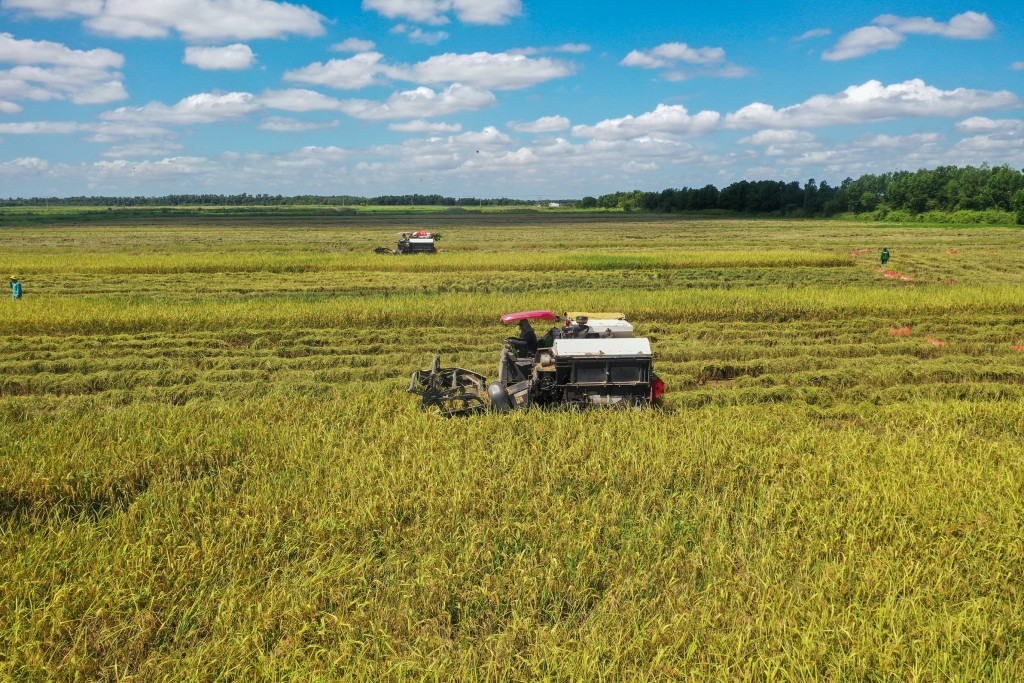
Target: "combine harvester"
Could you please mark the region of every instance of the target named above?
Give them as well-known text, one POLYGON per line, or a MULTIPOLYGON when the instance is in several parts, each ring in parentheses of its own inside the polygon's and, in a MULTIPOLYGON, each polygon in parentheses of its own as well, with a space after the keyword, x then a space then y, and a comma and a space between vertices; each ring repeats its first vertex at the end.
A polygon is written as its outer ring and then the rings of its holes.
POLYGON ((447 417, 476 414, 488 411, 505 412, 532 406, 581 408, 598 407, 646 407, 655 403, 665 392, 665 383, 655 374, 649 339, 633 337, 633 327, 621 313, 596 314, 568 313, 562 318, 547 310, 504 314, 500 320, 506 324, 526 320, 542 320, 564 324, 552 328, 539 342, 536 353, 525 352, 513 337, 508 340, 499 360, 498 380, 488 385, 484 375, 462 368, 441 368, 438 356, 429 370, 419 370, 413 373, 408 392, 421 396, 421 408, 447 417))
POLYGON ((401 232, 400 237, 396 249, 392 250, 385 247, 378 247, 374 251, 379 254, 392 254, 396 255, 419 254, 427 253, 432 254, 437 253, 436 242, 441 239, 441 233, 423 231, 401 232))

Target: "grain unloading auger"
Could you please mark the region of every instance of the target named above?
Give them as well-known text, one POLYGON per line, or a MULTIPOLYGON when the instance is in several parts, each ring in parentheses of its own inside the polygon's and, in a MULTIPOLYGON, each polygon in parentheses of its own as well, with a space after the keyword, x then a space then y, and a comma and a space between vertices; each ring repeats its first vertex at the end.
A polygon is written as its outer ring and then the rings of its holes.
POLYGON ((581 408, 600 406, 619 407, 646 407, 656 402, 665 391, 665 383, 655 374, 649 339, 632 337, 633 326, 619 313, 590 314, 569 312, 562 318, 547 310, 505 314, 500 319, 504 323, 520 322, 521 336, 507 340, 499 361, 498 380, 488 384, 485 376, 463 368, 441 368, 438 356, 429 369, 413 372, 409 392, 421 396, 421 408, 447 417, 469 415, 488 411, 506 412, 531 406, 563 406, 581 408), (559 323, 538 341, 529 324, 530 319, 559 323))

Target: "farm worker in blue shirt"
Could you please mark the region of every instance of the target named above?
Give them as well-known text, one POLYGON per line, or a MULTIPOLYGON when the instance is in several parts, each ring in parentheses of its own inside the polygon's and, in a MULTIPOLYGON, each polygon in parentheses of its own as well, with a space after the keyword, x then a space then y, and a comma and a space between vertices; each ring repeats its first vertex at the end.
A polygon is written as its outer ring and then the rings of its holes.
POLYGON ((17 277, 12 275, 10 278, 10 282, 12 290, 12 299, 15 301, 22 299, 22 286, 20 282, 17 277))

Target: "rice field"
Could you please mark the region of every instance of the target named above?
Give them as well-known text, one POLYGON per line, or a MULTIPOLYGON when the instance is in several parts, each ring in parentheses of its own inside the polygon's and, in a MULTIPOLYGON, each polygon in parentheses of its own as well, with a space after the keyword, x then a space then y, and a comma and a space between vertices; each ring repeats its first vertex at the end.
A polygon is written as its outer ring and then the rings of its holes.
POLYGON ((26 298, 0 307, 0 680, 478 680, 1017 680, 1024 663, 1024 273, 1020 229, 795 221, 685 220, 669 216, 498 215, 273 219, 0 227, 0 273, 22 276, 26 298), (494 376, 503 339, 502 312, 536 309, 622 310, 651 344, 669 392, 660 411, 521 412, 445 421, 420 412, 406 390, 411 372, 434 359, 494 376), (399 257, 372 254, 410 227, 442 230, 439 255, 399 257), (876 258, 883 245, 894 255, 883 272, 876 258))

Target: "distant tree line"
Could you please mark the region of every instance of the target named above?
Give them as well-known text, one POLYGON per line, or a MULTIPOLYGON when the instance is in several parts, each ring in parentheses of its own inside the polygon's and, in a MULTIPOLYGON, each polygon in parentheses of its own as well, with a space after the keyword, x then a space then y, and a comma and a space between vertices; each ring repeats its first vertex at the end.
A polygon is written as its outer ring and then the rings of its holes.
MULTIPOLYGON (((102 196, 52 197, 41 197, 0 200, 0 206, 60 206, 71 207, 120 206, 136 207, 169 206, 294 206, 298 205, 345 206, 373 205, 380 206, 443 206, 458 207, 481 206, 536 206, 536 201, 505 198, 488 199, 447 197, 436 194, 385 195, 371 198, 347 195, 304 195, 290 196, 240 193, 231 195, 217 194, 180 194, 155 197, 144 196, 126 197, 102 196)), ((573 200, 564 200, 571 204, 573 200)))
POLYGON ((943 166, 932 170, 900 171, 877 175, 867 174, 856 179, 848 178, 836 187, 810 179, 805 183, 774 181, 741 181, 733 183, 720 190, 713 185, 696 188, 667 189, 660 192, 631 191, 583 198, 576 203, 579 208, 616 208, 629 211, 668 212, 689 212, 713 210, 754 214, 772 214, 790 216, 828 216, 847 213, 861 214, 870 213, 882 218, 897 218, 932 213, 955 214, 962 212, 1013 212, 1018 223, 1024 224, 1024 172, 1005 166, 943 166))
MULTIPOLYGON (((806 216, 833 216, 839 214, 865 214, 892 220, 906 220, 921 216, 975 222, 1004 222, 1011 213, 1019 223, 1024 224, 1024 172, 1005 166, 981 166, 943 166, 938 168, 863 175, 856 179, 846 178, 838 187, 811 179, 804 183, 776 181, 737 181, 721 189, 709 184, 699 188, 666 189, 656 193, 637 190, 556 202, 562 206, 589 209, 611 209, 667 213, 713 211, 759 215, 806 216)), ((213 194, 181 194, 158 197, 92 197, 40 198, 0 200, 0 206, 293 206, 297 205, 356 206, 364 205, 469 207, 476 206, 534 206, 537 200, 460 198, 431 194, 385 195, 371 198, 347 195, 306 195, 290 196, 242 193, 233 195, 213 194)))

